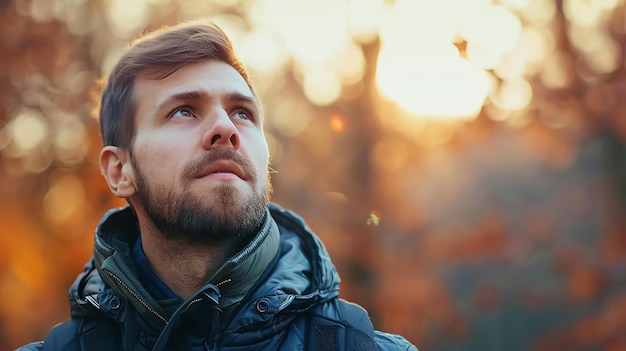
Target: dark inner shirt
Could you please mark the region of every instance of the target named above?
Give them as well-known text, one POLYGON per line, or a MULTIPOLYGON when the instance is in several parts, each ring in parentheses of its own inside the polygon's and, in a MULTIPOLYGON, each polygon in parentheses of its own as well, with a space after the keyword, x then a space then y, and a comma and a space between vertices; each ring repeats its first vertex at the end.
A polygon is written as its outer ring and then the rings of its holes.
POLYGON ((142 248, 142 241, 140 235, 133 246, 132 257, 138 272, 138 277, 141 283, 156 300, 165 300, 180 297, 172 291, 157 275, 150 266, 142 248))

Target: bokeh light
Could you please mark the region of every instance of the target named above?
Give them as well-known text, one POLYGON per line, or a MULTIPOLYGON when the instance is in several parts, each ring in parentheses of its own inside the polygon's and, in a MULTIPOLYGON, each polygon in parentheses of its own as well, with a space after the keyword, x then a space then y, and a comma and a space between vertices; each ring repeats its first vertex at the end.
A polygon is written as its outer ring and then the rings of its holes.
POLYGON ((49 189, 43 199, 44 210, 46 215, 49 220, 55 223, 61 223, 70 220, 77 215, 80 209, 84 208, 85 194, 82 183, 78 177, 70 173, 59 171, 50 177, 50 184, 49 189))
POLYGON ((38 111, 31 109, 24 109, 12 120, 10 131, 12 139, 16 147, 20 152, 30 150, 42 144, 46 139, 48 135, 48 129, 47 120, 38 111))

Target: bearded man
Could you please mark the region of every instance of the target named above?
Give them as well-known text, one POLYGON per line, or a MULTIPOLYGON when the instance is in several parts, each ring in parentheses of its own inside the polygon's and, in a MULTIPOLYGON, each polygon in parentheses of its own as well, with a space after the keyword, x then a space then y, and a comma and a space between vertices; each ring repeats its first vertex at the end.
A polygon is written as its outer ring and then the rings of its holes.
POLYGON ((120 59, 110 75, 101 95, 99 118, 104 145, 100 155, 100 169, 112 193, 127 200, 128 206, 107 212, 96 229, 94 256, 70 289, 71 319, 53 328, 44 341, 25 345, 23 350, 418 350, 404 338, 374 330, 365 311, 357 305, 339 299, 339 277, 323 245, 298 216, 269 202, 271 187, 268 171, 269 153, 263 130, 262 108, 244 66, 235 54, 230 40, 217 26, 206 22, 191 22, 156 31, 136 40, 120 59))

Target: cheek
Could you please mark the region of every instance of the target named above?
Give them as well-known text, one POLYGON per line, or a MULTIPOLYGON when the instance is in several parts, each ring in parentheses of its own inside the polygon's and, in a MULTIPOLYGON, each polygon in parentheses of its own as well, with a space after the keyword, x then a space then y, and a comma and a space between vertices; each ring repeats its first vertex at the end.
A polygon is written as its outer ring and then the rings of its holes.
POLYGON ((254 163, 256 168, 259 175, 266 173, 268 166, 268 156, 267 152, 264 152, 260 150, 257 150, 253 156, 254 158, 254 163))
POLYGON ((253 151, 252 157, 259 176, 266 176, 268 165, 269 160, 269 156, 267 146, 264 142, 263 145, 260 145, 256 148, 253 151))
POLYGON ((254 158, 252 162, 256 171, 258 179, 261 183, 265 183, 267 180, 268 157, 266 152, 262 150, 256 150, 252 156, 254 158))
POLYGON ((136 160, 139 165, 138 165, 143 171, 145 176, 150 179, 159 179, 163 180, 175 178, 176 169, 178 168, 180 159, 181 151, 172 146, 172 143, 161 143, 150 140, 146 140, 135 148, 136 154, 136 160))

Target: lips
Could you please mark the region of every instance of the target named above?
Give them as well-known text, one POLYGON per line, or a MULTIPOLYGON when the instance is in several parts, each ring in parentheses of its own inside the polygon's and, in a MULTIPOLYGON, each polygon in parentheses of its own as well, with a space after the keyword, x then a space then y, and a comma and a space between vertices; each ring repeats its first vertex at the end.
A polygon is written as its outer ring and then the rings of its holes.
POLYGON ((220 160, 211 163, 205 168, 200 172, 198 173, 197 178, 201 178, 207 176, 211 174, 220 173, 230 173, 235 175, 243 180, 247 180, 245 173, 242 169, 236 162, 228 160, 220 160))

